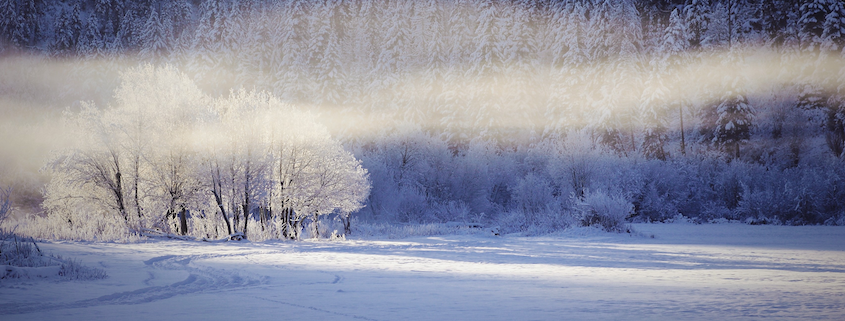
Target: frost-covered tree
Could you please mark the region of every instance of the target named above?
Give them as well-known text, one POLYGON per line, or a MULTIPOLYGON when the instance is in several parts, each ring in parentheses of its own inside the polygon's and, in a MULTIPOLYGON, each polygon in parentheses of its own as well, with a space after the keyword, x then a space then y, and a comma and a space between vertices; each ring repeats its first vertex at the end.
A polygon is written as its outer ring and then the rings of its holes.
POLYGON ((667 132, 665 115, 667 104, 667 88, 664 84, 665 71, 662 71, 663 67, 660 62, 653 62, 650 75, 645 84, 645 89, 641 101, 640 110, 642 122, 644 126, 644 134, 641 151, 643 155, 648 158, 666 160, 666 153, 664 149, 664 145, 668 139, 666 132, 667 132))
POLYGON ((302 0, 293 0, 283 4, 281 8, 277 8, 286 19, 277 21, 274 30, 274 40, 278 53, 274 53, 273 74, 275 75, 274 94, 285 101, 294 102, 299 102, 303 99, 307 84, 306 75, 308 60, 307 45, 305 39, 308 28, 306 9, 307 3, 302 0))
POLYGON ((150 226, 169 231, 168 219, 173 220, 179 214, 180 224, 179 232, 185 235, 187 229, 184 210, 198 197, 198 178, 195 172, 196 160, 190 141, 191 133, 196 130, 196 124, 208 112, 203 109, 206 98, 188 77, 173 67, 156 67, 146 65, 125 72, 122 76, 122 82, 116 91, 117 105, 108 112, 118 121, 116 127, 120 130, 114 135, 121 140, 127 155, 129 172, 127 181, 130 186, 131 199, 137 213, 150 226))
POLYGON ((11 25, 11 40, 14 45, 20 48, 27 49, 35 48, 44 32, 47 28, 41 25, 41 19, 43 15, 44 4, 39 0, 23 0, 15 2, 14 11, 14 19, 11 25))
POLYGON ((316 123, 311 115, 297 110, 266 93, 239 91, 227 98, 216 101, 215 108, 220 116, 218 125, 224 131, 208 136, 213 140, 204 145, 211 149, 206 154, 213 157, 204 163, 212 165, 204 171, 210 174, 212 195, 220 211, 232 218, 234 230, 246 231, 254 213, 259 213, 261 221, 272 221, 278 224, 278 237, 295 239, 299 238, 306 219, 310 219, 312 227, 316 227, 322 215, 339 214, 344 217, 360 208, 369 190, 366 172, 354 158, 329 136, 326 129, 316 123))
MULTIPOLYGON (((188 66, 188 70, 194 75, 194 79, 203 87, 213 87, 214 76, 213 69, 221 58, 222 46, 221 42, 225 18, 224 5, 222 0, 204 0, 198 8, 200 17, 197 24, 192 41, 188 66)), ((228 79, 218 79, 224 81, 228 79)))
MULTIPOLYGON (((747 141, 750 137, 751 129, 755 111, 748 101, 744 88, 746 79, 740 75, 726 75, 723 81, 723 86, 718 104, 715 108, 717 118, 714 125, 712 142, 718 146, 722 147, 725 152, 737 158, 741 157, 740 148, 740 143, 747 141)), ((742 68, 740 58, 733 54, 729 65, 733 68, 742 68)))
POLYGON ((104 43, 102 35, 100 31, 100 24, 96 15, 90 15, 85 25, 85 28, 81 32, 80 36, 76 45, 76 51, 79 56, 90 58, 100 58, 102 53, 104 50, 104 43))
MULTIPOLYGON (((689 48, 689 31, 686 23, 677 8, 670 14, 669 23, 666 29, 662 40, 661 57, 665 64, 668 87, 677 93, 682 93, 689 89, 683 87, 684 81, 679 77, 680 69, 686 67, 690 60, 687 51, 689 48)), ((676 106, 679 112, 680 151, 682 155, 686 153, 686 141, 684 123, 684 110, 688 103, 688 99, 682 98, 678 94, 675 101, 666 102, 676 106)))
POLYGON ((81 32, 81 24, 79 20, 80 11, 78 2, 73 1, 68 8, 60 5, 56 7, 60 13, 58 18, 54 21, 53 34, 54 34, 53 41, 49 47, 50 51, 55 55, 62 56, 70 54, 74 52, 81 32))
POLYGON ((117 35, 117 33, 120 28, 120 22, 124 11, 126 10, 123 1, 113 0, 96 0, 94 6, 94 11, 92 15, 95 18, 102 24, 100 31, 103 35, 103 38, 107 41, 114 41, 114 39, 117 35))
POLYGON ((10 36, 13 30, 17 15, 16 8, 17 0, 2 0, 0 3, 0 52, 6 48, 3 47, 7 46, 7 42, 11 42, 10 36))
POLYGON ((710 0, 688 0, 683 9, 684 18, 689 26, 689 34, 688 39, 691 47, 696 49, 701 47, 706 40, 706 31, 708 28, 708 18, 710 15, 710 0))
MULTIPOLYGON (((826 103, 825 127, 826 131, 825 136, 827 144, 834 155, 841 158, 845 156, 845 63, 839 69, 838 73, 835 78, 833 93, 826 103)), ((842 53, 840 57, 841 61, 845 61, 845 48, 843 48, 842 53)))
POLYGON ((590 61, 602 76, 594 78, 587 89, 592 91, 590 103, 594 113, 594 126, 599 129, 603 144, 619 152, 636 151, 635 134, 635 104, 640 92, 636 79, 640 66, 639 62, 642 45, 642 30, 638 11, 631 1, 601 1, 592 10, 588 36, 591 53, 590 61))
POLYGON ((169 51, 168 32, 168 28, 162 20, 160 6, 152 5, 149 10, 149 16, 146 21, 140 36, 141 49, 139 55, 146 60, 152 60, 160 58, 166 55, 169 51))
POLYGON ((810 0, 802 2, 799 9, 800 17, 799 21, 801 46, 807 50, 818 50, 823 41, 822 36, 824 32, 824 23, 826 19, 827 4, 828 0, 810 0))
POLYGON ((789 33, 790 15, 798 11, 799 1, 777 0, 771 1, 761 1, 760 6, 760 11, 761 15, 760 20, 760 29, 766 36, 770 44, 775 47, 780 47, 786 42, 788 37, 790 37, 789 33))
POLYGON ((115 38, 111 43, 111 46, 121 50, 133 50, 137 49, 141 27, 145 21, 139 21, 138 13, 135 8, 126 8, 120 21, 119 28, 116 33, 115 38))
POLYGON ((45 168, 54 175, 45 189, 45 199, 43 205, 49 214, 67 217, 68 225, 78 224, 71 219, 75 212, 90 212, 109 217, 114 217, 123 222, 126 229, 137 230, 127 208, 127 187, 125 183, 126 167, 126 157, 113 133, 114 126, 104 117, 102 112, 91 104, 83 103, 78 113, 67 113, 67 119, 74 130, 76 146, 56 155, 45 168))
POLYGON ((327 1, 315 9, 320 11, 316 16, 321 18, 315 22, 315 39, 312 43, 312 50, 317 50, 319 59, 315 59, 316 72, 315 79, 318 85, 315 103, 325 106, 337 106, 344 101, 343 95, 344 81, 347 77, 343 74, 342 63, 340 59, 341 41, 341 32, 342 28, 340 21, 346 17, 340 16, 341 4, 337 1, 327 1))

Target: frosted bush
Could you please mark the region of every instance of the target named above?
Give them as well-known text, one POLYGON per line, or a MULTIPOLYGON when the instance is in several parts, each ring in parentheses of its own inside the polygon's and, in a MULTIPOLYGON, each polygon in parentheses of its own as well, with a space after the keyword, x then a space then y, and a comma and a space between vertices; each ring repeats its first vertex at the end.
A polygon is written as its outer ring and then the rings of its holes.
MULTIPOLYGON (((108 277, 107 273, 102 269, 89 267, 84 265, 76 259, 69 258, 63 261, 59 271, 59 275, 68 280, 84 280, 103 279, 108 277)), ((56 257, 60 260, 61 260, 61 257, 56 257)))
POLYGON ((533 235, 544 234, 565 229, 571 226, 575 220, 571 212, 562 210, 556 206, 549 206, 541 210, 533 212, 527 212, 521 209, 512 210, 499 215, 495 222, 497 225, 498 230, 501 234, 514 233, 518 232, 527 235, 533 235))
POLYGON ((430 212, 427 211, 428 205, 425 196, 414 189, 410 188, 405 188, 399 193, 400 201, 397 209, 398 217, 401 222, 412 223, 432 222, 434 218, 430 216, 430 212))
POLYGON ((681 214, 677 214, 672 218, 667 220, 668 223, 683 224, 691 224, 695 223, 695 221, 681 214))
POLYGON ((627 200, 620 196, 612 196, 602 191, 588 191, 585 195, 584 200, 578 204, 579 218, 581 225, 586 226, 599 226, 607 231, 614 232, 625 232, 630 230, 625 220, 633 212, 634 206, 627 200))
POLYGON ((549 206, 553 206, 557 202, 555 198, 553 189, 549 181, 543 177, 529 172, 525 177, 519 180, 516 185, 511 190, 513 200, 517 208, 527 213, 534 213, 545 210, 549 206))
POLYGON ((118 217, 100 212, 95 213, 77 210, 68 210, 60 213, 55 212, 45 217, 31 215, 23 219, 12 222, 6 222, 5 226, 15 226, 15 230, 18 234, 41 239, 57 239, 79 241, 131 242, 139 241, 140 236, 127 228, 123 223, 123 219, 118 217))
POLYGON ((438 217, 441 222, 445 222, 454 221, 460 222, 467 221, 470 217, 470 210, 469 206, 465 203, 461 201, 450 201, 446 203, 435 204, 433 207, 433 211, 434 215, 438 217))
POLYGON ((79 260, 52 255, 45 255, 31 238, 23 238, 17 235, 0 230, 0 279, 11 278, 54 277, 59 277, 70 280, 79 280, 102 279, 108 277, 104 270, 85 266, 79 260))

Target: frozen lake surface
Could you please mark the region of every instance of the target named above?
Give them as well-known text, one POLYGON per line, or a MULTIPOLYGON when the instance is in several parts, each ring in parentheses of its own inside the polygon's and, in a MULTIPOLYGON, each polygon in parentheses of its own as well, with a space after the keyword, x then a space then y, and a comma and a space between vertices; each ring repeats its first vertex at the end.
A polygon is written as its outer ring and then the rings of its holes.
POLYGON ((694 225, 688 224, 634 224, 634 228, 643 235, 610 234, 588 229, 573 229, 556 235, 531 237, 478 234, 410 238, 395 240, 365 240, 250 243, 246 242, 211 243, 176 241, 155 241, 133 244, 62 242, 40 244, 42 250, 81 260, 84 264, 105 269, 110 278, 92 281, 63 281, 41 278, 0 280, 0 320, 139 320, 162 319, 218 320, 234 319, 401 320, 551 320, 574 319, 642 320, 799 319, 845 320, 845 228, 820 226, 796 227, 731 224, 694 225))

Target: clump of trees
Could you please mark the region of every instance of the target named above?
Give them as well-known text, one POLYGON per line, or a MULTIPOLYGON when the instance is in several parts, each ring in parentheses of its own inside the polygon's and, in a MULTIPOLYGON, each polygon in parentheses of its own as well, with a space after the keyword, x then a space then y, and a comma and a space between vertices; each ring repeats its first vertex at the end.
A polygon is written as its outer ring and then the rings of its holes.
POLYGON ((55 223, 53 233, 70 233, 78 236, 81 229, 92 235, 144 233, 166 233, 215 239, 220 237, 265 239, 269 238, 300 239, 307 222, 311 226, 310 235, 320 237, 322 217, 333 217, 343 222, 339 235, 349 231, 349 214, 361 208, 370 188, 366 172, 358 161, 308 113, 281 102, 270 94, 253 91, 234 91, 227 97, 212 99, 201 92, 187 76, 171 66, 157 67, 148 64, 123 72, 121 84, 115 93, 115 106, 103 109, 86 102, 64 115, 74 130, 75 145, 56 154, 46 167, 53 177, 45 190, 44 210, 55 223))

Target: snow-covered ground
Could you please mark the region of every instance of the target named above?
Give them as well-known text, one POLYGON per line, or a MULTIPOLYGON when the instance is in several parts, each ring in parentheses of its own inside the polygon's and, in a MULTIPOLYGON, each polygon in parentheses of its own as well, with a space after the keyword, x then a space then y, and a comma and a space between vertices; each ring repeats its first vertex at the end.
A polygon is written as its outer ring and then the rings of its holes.
POLYGON ((136 244, 90 243, 41 243, 42 250, 75 258, 92 267, 104 267, 110 278, 91 281, 63 281, 43 278, 0 280, 0 320, 135 320, 168 319, 214 320, 300 319, 335 320, 462 320, 663 319, 673 320, 772 319, 845 319, 845 228, 818 226, 800 227, 740 225, 638 224, 634 228, 644 235, 610 234, 579 228, 552 236, 530 237, 477 234, 386 240, 317 241, 253 243, 245 242, 211 243, 176 241, 154 241, 136 244))

